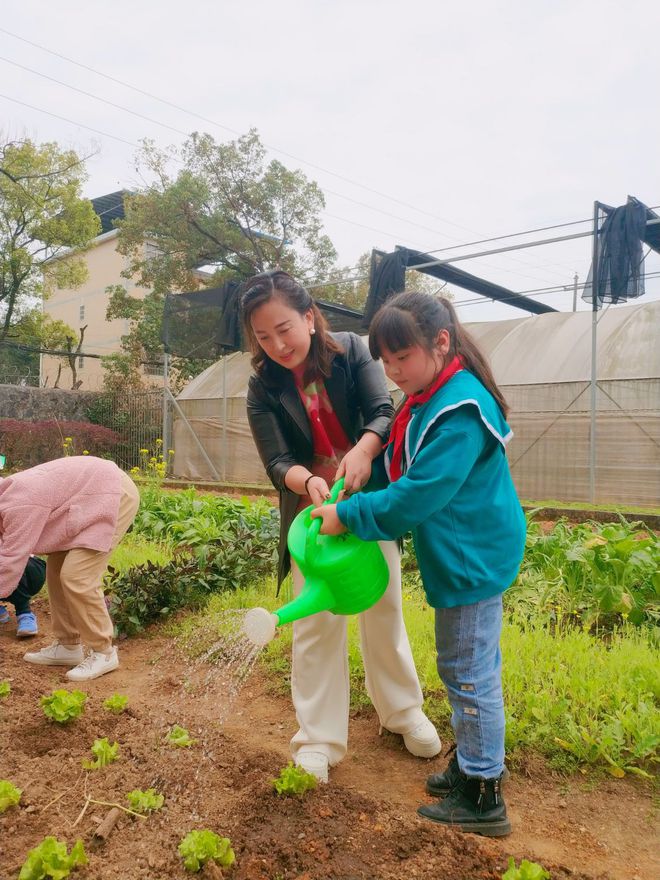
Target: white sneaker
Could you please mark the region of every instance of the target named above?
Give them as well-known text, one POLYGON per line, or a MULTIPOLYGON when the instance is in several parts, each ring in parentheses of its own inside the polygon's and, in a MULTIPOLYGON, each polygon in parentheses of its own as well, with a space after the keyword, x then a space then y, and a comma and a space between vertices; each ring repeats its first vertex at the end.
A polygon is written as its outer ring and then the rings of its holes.
POLYGON ((322 783, 327 783, 328 779, 329 761, 326 755, 322 753, 314 751, 304 751, 297 754, 295 760, 295 764, 307 772, 313 775, 322 783))
POLYGON ((39 665, 55 666, 56 665, 69 666, 73 667, 78 665, 84 658, 83 649, 80 644, 74 645, 63 645, 56 639, 51 645, 35 652, 29 652, 24 655, 23 659, 28 662, 39 665))
POLYGON ((440 753, 442 746, 439 736, 433 724, 428 718, 424 718, 424 720, 413 729, 407 733, 403 734, 404 743, 407 749, 412 755, 422 758, 431 758, 440 753))
POLYGON ((113 647, 109 654, 94 651, 90 649, 86 653, 84 658, 80 664, 66 673, 67 679, 78 682, 97 678, 118 668, 119 664, 117 649, 113 647))

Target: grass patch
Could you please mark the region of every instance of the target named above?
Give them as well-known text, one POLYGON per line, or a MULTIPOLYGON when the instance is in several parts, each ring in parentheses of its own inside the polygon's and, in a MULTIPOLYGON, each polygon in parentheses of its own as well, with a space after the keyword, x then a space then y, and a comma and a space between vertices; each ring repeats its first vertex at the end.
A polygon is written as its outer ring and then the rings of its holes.
POLYGON ((147 562, 153 562, 160 565, 165 565, 172 557, 172 551, 166 544, 149 539, 133 533, 128 533, 111 555, 109 562, 111 566, 119 571, 124 571, 134 566, 143 564, 147 562))
MULTIPOLYGON (((628 627, 613 632, 606 643, 579 628, 553 634, 539 621, 517 622, 508 618, 503 629, 504 684, 507 719, 507 752, 513 762, 530 749, 545 756, 553 766, 569 771, 586 765, 604 768, 616 776, 632 773, 640 775, 652 774, 660 743, 660 681, 657 676, 658 654, 648 629, 628 627)), ((435 668, 434 617, 419 588, 410 585, 404 586, 404 616, 421 684, 427 699, 425 708, 442 732, 451 736, 449 722, 451 711, 435 668)), ((192 634, 196 627, 208 627, 209 621, 226 609, 260 606, 272 611, 289 600, 286 594, 276 598, 273 578, 248 588, 213 596, 204 612, 187 614, 165 630, 170 635, 192 634)), ((292 626, 282 626, 276 639, 264 650, 261 663, 277 693, 289 693, 292 626)), ((351 709, 358 710, 370 704, 365 688, 357 618, 348 619, 349 666, 351 681, 351 709)))
POLYGON ((589 510, 618 513, 635 513, 660 515, 660 507, 651 505, 647 506, 641 506, 625 504, 608 503, 606 504, 592 504, 586 501, 565 501, 554 499, 531 500, 521 499, 521 504, 527 508, 547 508, 562 509, 589 510))

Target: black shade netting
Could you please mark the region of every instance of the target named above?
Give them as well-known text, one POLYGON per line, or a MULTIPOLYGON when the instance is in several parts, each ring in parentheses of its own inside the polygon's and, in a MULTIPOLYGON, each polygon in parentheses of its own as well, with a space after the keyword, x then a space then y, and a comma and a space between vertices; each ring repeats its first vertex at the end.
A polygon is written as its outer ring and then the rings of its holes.
POLYGON ((375 314, 391 296, 404 290, 405 286, 406 269, 408 262, 408 254, 406 249, 401 248, 392 253, 372 252, 368 295, 366 301, 363 322, 364 326, 368 327, 375 314))
POLYGON ((179 357, 214 360, 232 351, 249 350, 242 336, 240 316, 240 282, 228 281, 221 287, 190 293, 166 295, 163 325, 161 337, 166 352, 179 357))
MULTIPOLYGON (((602 205, 606 217, 599 231, 597 286, 596 296, 598 309, 605 303, 617 304, 642 296, 645 291, 643 245, 644 241, 654 248, 655 225, 647 226, 648 220, 657 219, 657 215, 632 196, 625 205, 614 208, 602 205)), ((583 300, 593 304, 593 263, 582 295, 583 300)))

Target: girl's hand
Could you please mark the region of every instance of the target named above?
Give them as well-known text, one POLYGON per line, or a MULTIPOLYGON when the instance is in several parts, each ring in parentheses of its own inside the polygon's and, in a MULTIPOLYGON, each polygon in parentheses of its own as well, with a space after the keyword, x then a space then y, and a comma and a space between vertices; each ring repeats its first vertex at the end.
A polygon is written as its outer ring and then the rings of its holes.
POLYGON ((321 534, 328 535, 340 535, 347 531, 347 529, 340 520, 336 512, 336 504, 326 505, 315 508, 311 513, 312 519, 321 518, 323 522, 320 530, 321 534))
POLYGON ((315 506, 319 506, 330 497, 330 490, 326 481, 321 476, 312 476, 307 483, 307 492, 312 502, 315 506))
POLYGON ((343 458, 335 475, 334 482, 344 476, 344 494, 349 495, 360 490, 368 481, 371 475, 372 463, 372 456, 358 445, 356 445, 343 458))

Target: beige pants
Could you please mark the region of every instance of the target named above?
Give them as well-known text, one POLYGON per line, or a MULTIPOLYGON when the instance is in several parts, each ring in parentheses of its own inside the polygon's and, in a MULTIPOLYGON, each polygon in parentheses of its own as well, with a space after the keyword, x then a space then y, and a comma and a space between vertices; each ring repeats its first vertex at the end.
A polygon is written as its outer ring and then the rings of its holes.
MULTIPOLYGON (((292 699, 300 728, 290 742, 294 758, 299 751, 319 751, 327 756, 331 765, 338 763, 347 751, 349 704, 349 674, 347 650, 347 618, 324 611, 293 623, 292 699)), ((386 592, 376 605, 359 615, 359 627, 367 690, 383 727, 397 733, 407 733, 423 720, 422 704, 423 699, 402 615, 401 576, 399 551, 395 542, 379 542, 391 574, 386 592)), ((298 595, 305 581, 295 562, 292 566, 294 594, 298 595)))
POLYGON ((134 482, 122 472, 121 491, 117 523, 110 550, 106 552, 87 549, 75 549, 48 554, 46 573, 54 637, 64 644, 71 645, 81 642, 87 647, 99 652, 108 652, 112 646, 113 627, 105 602, 102 590, 102 579, 111 552, 119 543, 133 521, 139 506, 139 494, 134 482))

